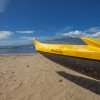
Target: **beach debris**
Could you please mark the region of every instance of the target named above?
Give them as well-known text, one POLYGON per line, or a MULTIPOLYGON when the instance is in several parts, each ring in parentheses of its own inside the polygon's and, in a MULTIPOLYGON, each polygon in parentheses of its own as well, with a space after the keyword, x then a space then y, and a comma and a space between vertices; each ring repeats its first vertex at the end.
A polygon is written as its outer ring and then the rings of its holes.
POLYGON ((59 82, 62 82, 62 79, 60 79, 59 82))
POLYGON ((27 68, 31 66, 29 65, 27 65, 27 68))

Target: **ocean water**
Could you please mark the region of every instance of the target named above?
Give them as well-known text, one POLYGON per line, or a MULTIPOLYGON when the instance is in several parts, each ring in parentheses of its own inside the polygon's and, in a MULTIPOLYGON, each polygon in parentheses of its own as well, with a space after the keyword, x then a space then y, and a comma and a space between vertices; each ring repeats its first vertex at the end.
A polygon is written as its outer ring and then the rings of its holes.
POLYGON ((4 48, 0 49, 0 54, 10 54, 23 53, 36 53, 35 49, 33 48, 29 48, 31 47, 27 48, 4 48))

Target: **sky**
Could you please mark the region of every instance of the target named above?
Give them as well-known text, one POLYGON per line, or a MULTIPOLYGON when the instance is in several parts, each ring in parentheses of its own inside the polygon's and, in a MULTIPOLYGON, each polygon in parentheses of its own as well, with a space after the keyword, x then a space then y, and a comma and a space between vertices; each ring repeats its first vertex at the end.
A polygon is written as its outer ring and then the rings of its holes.
POLYGON ((21 45, 25 44, 32 43, 32 38, 36 37, 38 40, 42 41, 55 38, 70 36, 73 37, 93 37, 100 38, 100 0, 0 0, 0 46, 13 45, 21 45))

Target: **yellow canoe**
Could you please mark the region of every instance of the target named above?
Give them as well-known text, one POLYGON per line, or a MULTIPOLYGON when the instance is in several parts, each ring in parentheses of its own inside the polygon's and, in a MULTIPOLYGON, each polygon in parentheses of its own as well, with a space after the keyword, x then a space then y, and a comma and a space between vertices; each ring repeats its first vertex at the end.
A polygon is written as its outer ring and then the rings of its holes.
POLYGON ((81 40, 82 40, 87 44, 85 45, 77 45, 67 44, 59 43, 61 44, 56 43, 52 44, 48 43, 40 43, 40 42, 36 40, 38 39, 33 39, 35 45, 35 49, 45 56, 46 57, 52 60, 53 61, 65 66, 66 67, 70 68, 79 72, 95 78, 98 79, 100 79, 100 39, 92 38, 83 38, 82 36, 81 40))

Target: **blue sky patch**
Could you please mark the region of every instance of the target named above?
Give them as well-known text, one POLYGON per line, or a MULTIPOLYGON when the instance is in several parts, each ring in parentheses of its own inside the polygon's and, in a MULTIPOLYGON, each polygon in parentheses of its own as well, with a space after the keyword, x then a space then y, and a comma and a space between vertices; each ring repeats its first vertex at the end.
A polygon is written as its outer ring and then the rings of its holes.
POLYGON ((85 37, 95 37, 100 38, 100 0, 0 0, 0 46, 5 45, 12 45, 25 44, 32 43, 32 39, 33 37, 37 37, 39 40, 43 40, 61 37, 67 36, 78 37, 84 36, 85 37))

